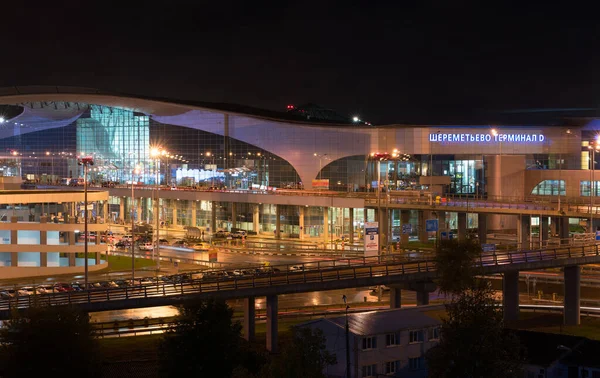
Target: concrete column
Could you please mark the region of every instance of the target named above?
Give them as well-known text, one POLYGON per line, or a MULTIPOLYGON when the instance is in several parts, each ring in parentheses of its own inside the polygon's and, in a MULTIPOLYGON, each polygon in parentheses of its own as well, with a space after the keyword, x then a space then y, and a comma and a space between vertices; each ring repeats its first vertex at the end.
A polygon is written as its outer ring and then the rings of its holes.
POLYGON ((119 218, 123 220, 124 221, 126 221, 125 212, 125 198, 121 197, 119 201, 120 210, 119 211, 119 218))
POLYGON ((393 309, 401 308, 401 286, 390 286, 390 308, 393 309))
POLYGON ((551 217, 551 221, 550 228, 551 236, 554 236, 559 234, 559 228, 558 230, 559 222, 559 218, 557 217, 551 217))
POLYGON ((428 305, 429 303, 429 292, 427 291, 416 291, 416 302, 417 306, 428 305))
POLYGON ((540 239, 542 246, 545 245, 549 237, 549 218, 546 216, 541 216, 540 219, 540 239))
POLYGON ((401 210, 400 221, 400 235, 401 244, 406 245, 409 241, 409 235, 402 232, 402 226, 406 224, 409 224, 410 220, 410 211, 408 210, 401 210))
POLYGON ((427 216, 426 211, 420 210, 418 212, 418 237, 420 242, 423 243, 427 243, 428 241, 428 233, 426 230, 426 222, 427 216))
POLYGON ((580 266, 568 266, 564 268, 564 291, 565 295, 564 304, 564 325, 580 325, 580 286, 581 270, 580 266))
POLYGON ((256 204, 253 207, 253 231, 257 233, 258 235, 260 228, 260 205, 256 204))
MULTIPOLYGON (((47 265, 47 253, 45 252, 40 252, 40 267, 46 267, 47 265)), ((40 231, 40 245, 47 245, 47 231, 40 231)), ((45 216, 41 216, 40 219, 40 224, 46 224, 48 219, 49 218, 45 216)))
POLYGON ((389 238, 389 226, 388 228, 389 222, 389 212, 387 208, 381 208, 376 212, 378 212, 379 232, 380 238, 379 243, 382 251, 386 250, 388 244, 389 238))
POLYGON ((518 226, 517 230, 518 234, 518 241, 520 248, 527 249, 531 249, 531 239, 530 235, 531 219, 529 215, 518 215, 518 226))
POLYGON ((173 226, 177 226, 178 222, 177 220, 178 218, 178 210, 177 206, 179 202, 180 201, 172 201, 171 199, 170 203, 172 206, 172 220, 171 225, 173 226))
POLYGON ((280 239, 281 237, 281 223, 280 219, 281 213, 281 209, 280 205, 276 205, 276 215, 275 234, 275 238, 280 239))
POLYGON ((487 241, 487 214, 483 213, 478 213, 478 233, 479 243, 483 244, 488 242, 487 241))
POLYGON ((503 299, 504 321, 514 321, 518 320, 519 314, 519 271, 512 271, 504 273, 503 284, 503 299))
POLYGON ((278 349, 278 299, 277 295, 268 295, 266 298, 267 305, 266 312, 266 348, 269 352, 273 353, 277 353, 278 349))
MULTIPOLYGON (((13 267, 17 267, 18 265, 18 252, 11 252, 11 266, 13 267)), ((18 244, 18 230, 14 229, 16 230, 11 230, 11 244, 16 245, 14 244, 18 244)), ((18 221, 18 217, 14 216, 10 217, 11 223, 17 223, 18 221)))
POLYGON ((569 218, 567 217, 559 217, 558 220, 558 227, 559 231, 558 234, 560 239, 560 243, 563 244, 569 244, 570 233, 569 232, 569 218))
POLYGON ((136 212, 134 215, 136 221, 140 221, 143 219, 142 214, 142 205, 143 199, 141 198, 140 197, 137 201, 136 212))
POLYGON ((438 217, 438 221, 439 229, 441 230, 445 230, 448 228, 446 222, 446 212, 437 210, 438 217))
POLYGON ((193 201, 192 199, 191 204, 191 226, 193 227, 197 227, 197 201, 193 201))
POLYGON ((329 242, 329 208, 327 207, 323 207, 323 238, 325 242, 329 242))
POLYGON ((354 243, 354 210, 353 208, 349 208, 349 233, 348 231, 349 239, 349 243, 354 243))
MULTIPOLYGON (((68 260, 69 266, 75 266, 76 264, 76 257, 75 253, 68 253, 68 260)), ((75 245, 76 243, 75 237, 75 233, 73 232, 67 232, 68 236, 68 241, 69 245, 75 245)), ((69 223, 74 224, 76 219, 72 218, 70 220, 69 218, 69 223)))
POLYGON ((217 231, 216 226, 216 221, 217 205, 217 201, 212 201, 211 205, 211 222, 210 224, 211 230, 213 233, 217 231))
POLYGON ((305 231, 304 227, 305 223, 304 224, 305 210, 305 206, 299 206, 299 239, 302 240, 304 239, 305 231))
POLYGON ((243 303, 244 313, 243 328, 244 338, 248 341, 252 342, 255 338, 255 297, 244 298, 244 305, 243 303))
POLYGON ((108 205, 108 201, 103 201, 103 203, 102 207, 104 223, 106 224, 108 221, 109 216, 108 212, 109 207, 108 205))
POLYGON ((458 239, 461 240, 466 240, 467 238, 467 213, 463 212, 459 212, 458 214, 457 212, 457 227, 458 239))
POLYGON ((232 229, 237 228, 237 204, 236 202, 232 202, 231 205, 231 227, 232 229))

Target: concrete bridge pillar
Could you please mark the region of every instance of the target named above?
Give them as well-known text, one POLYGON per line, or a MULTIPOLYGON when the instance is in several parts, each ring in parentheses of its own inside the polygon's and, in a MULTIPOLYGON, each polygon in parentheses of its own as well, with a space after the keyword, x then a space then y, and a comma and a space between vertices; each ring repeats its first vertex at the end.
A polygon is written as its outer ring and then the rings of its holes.
POLYGON ((401 244, 406 245, 409 241, 409 235, 402 232, 402 226, 410 223, 410 211, 408 210, 401 210, 400 219, 401 217, 400 236, 401 244))
POLYGON ((518 234, 518 241, 520 248, 525 249, 531 249, 531 240, 530 233, 531 223, 531 219, 530 215, 518 215, 518 226, 517 230, 518 234))
POLYGON ((426 226, 427 212, 419 209, 418 214, 418 237, 420 242, 423 243, 427 243, 428 241, 428 233, 426 230, 426 226))
POLYGON ((176 201, 170 200, 170 204, 172 207, 172 223, 171 221, 172 226, 177 226, 178 222, 177 223, 178 217, 178 211, 177 206, 179 202, 180 201, 176 201))
POLYGON ((503 284, 503 301, 504 321, 514 321, 518 320, 519 314, 519 271, 512 271, 504 273, 503 284))
POLYGON ((558 220, 558 233, 560 240, 560 244, 565 244, 563 245, 569 244, 570 240, 569 225, 569 218, 567 217, 559 217, 558 220))
POLYGON ((236 202, 232 202, 231 205, 231 226, 233 232, 233 229, 237 228, 237 204, 236 202))
POLYGON ((380 248, 382 251, 386 250, 388 244, 389 236, 389 223, 390 211, 385 208, 380 208, 378 211, 379 233, 379 239, 380 248))
POLYGON ((302 240, 304 239, 305 231, 304 227, 305 223, 305 206, 299 206, 299 239, 302 240))
POLYGON ((462 241, 467 239, 467 213, 463 212, 459 212, 458 214, 457 212, 457 227, 458 239, 462 241))
POLYGON ((439 230, 445 230, 447 229, 446 218, 446 212, 444 211, 436 211, 438 216, 438 222, 439 230))
POLYGON ((256 204, 253 207, 253 231, 257 234, 259 233, 260 227, 260 205, 256 204))
POLYGON ((244 311, 243 328, 244 338, 250 342, 254 341, 255 337, 255 297, 249 297, 244 299, 243 309, 244 311))
POLYGON ((487 241, 487 214, 483 213, 478 213, 478 233, 479 243, 483 244, 488 242, 487 241))
POLYGON ((564 304, 564 325, 580 325, 580 286, 581 270, 580 266, 568 266, 564 268, 564 291, 565 295, 564 304))
POLYGON ((329 240, 329 208, 327 207, 323 207, 323 236, 324 242, 328 242, 329 240))
POLYGON ((276 207, 276 216, 275 233, 275 237, 276 239, 280 239, 281 237, 281 219, 280 221, 281 213, 281 206, 279 205, 275 205, 276 207))
POLYGON ((211 204, 211 217, 210 226, 211 230, 213 233, 217 231, 216 226, 217 210, 217 206, 218 202, 216 201, 212 201, 211 204))
POLYGON ((541 216, 540 219, 540 227, 539 225, 540 233, 540 242, 543 247, 546 243, 549 237, 549 218, 546 216, 541 216))
POLYGON ((397 285, 392 285, 394 286, 390 286, 390 308, 393 309, 401 308, 401 286, 397 285))
POLYGON ((417 306, 428 305, 429 303, 429 292, 427 291, 416 291, 416 302, 417 306))
POLYGON ((266 298, 267 305, 266 312, 267 319, 266 320, 266 348, 269 352, 273 353, 277 353, 278 349, 278 299, 277 295, 268 295, 266 298))
POLYGON ((143 199, 141 198, 139 198, 137 202, 136 213, 134 216, 136 221, 140 221, 143 219, 142 214, 142 205, 143 199))
POLYGON ((349 239, 349 243, 354 243, 354 210, 353 208, 349 208, 348 210, 349 214, 349 228, 348 233, 349 239))

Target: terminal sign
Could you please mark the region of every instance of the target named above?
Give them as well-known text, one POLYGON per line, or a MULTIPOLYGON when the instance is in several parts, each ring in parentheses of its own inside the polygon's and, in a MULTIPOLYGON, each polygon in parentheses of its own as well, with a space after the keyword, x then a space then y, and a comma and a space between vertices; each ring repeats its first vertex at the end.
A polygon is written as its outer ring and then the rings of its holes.
POLYGON ((498 143, 503 142, 532 143, 543 142, 546 138, 543 134, 523 133, 506 134, 502 133, 493 134, 475 133, 429 133, 429 141, 432 142, 476 143, 498 143))

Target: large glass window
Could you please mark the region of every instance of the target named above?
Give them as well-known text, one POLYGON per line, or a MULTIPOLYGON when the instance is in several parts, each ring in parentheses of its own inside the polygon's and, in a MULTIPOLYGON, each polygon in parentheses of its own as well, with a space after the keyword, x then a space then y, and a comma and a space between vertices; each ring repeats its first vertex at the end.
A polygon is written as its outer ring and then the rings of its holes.
POLYGON ((591 192, 595 193, 592 195, 596 196, 600 196, 600 181, 594 181, 593 183, 594 187, 592 191, 590 188, 590 181, 580 181, 580 195, 583 196, 590 196, 590 192, 591 192))
POLYGON ((535 186, 531 193, 533 195, 566 195, 565 182, 564 180, 544 180, 535 186))

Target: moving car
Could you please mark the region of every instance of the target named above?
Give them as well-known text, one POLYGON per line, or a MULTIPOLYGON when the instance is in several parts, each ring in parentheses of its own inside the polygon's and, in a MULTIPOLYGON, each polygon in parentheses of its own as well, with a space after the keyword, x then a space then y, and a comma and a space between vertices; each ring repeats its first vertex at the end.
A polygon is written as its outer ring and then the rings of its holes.
POLYGON ((210 248, 210 244, 206 243, 198 243, 192 246, 192 248, 193 250, 198 251, 208 251, 210 248))
POLYGON ((144 243, 139 245, 139 250, 142 251, 152 251, 153 249, 153 244, 151 243, 144 243))

